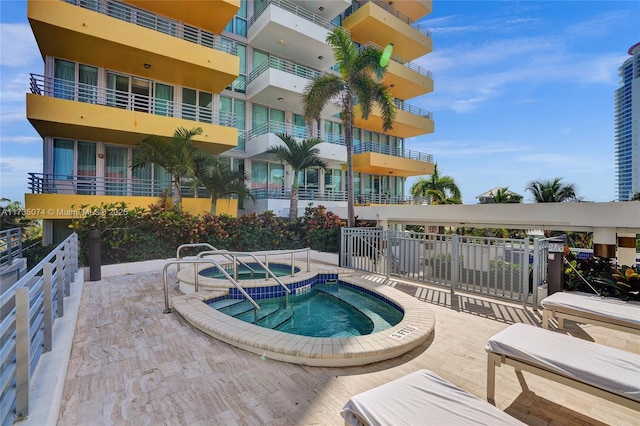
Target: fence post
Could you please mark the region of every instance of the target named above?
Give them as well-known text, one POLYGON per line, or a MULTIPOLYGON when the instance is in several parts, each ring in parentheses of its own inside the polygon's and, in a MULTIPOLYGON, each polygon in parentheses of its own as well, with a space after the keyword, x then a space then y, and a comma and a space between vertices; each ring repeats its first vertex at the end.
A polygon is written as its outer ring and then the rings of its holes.
POLYGON ((60 250, 56 252, 56 273, 55 273, 57 289, 57 317, 62 317, 64 314, 64 292, 65 288, 63 269, 63 264, 62 253, 60 250))
POLYGON ((44 307, 44 351, 47 352, 52 349, 52 338, 53 316, 53 304, 52 281, 53 276, 51 263, 45 263, 43 266, 43 285, 44 307))
MULTIPOLYGON (((522 305, 525 306, 528 298, 529 276, 529 245, 530 241, 528 237, 524 241, 523 253, 520 260, 522 280, 521 291, 522 305), (525 288, 528 290, 525 292, 525 288)), ((535 255, 535 249, 534 251, 534 257, 535 255)))
POLYGON ((454 234, 451 239, 451 290, 450 290, 452 297, 455 293, 455 288, 459 283, 459 276, 458 278, 460 268, 459 261, 459 236, 456 234, 454 234))
POLYGON ((65 295, 68 296, 70 295, 70 284, 72 280, 71 263, 71 243, 68 239, 64 249, 64 262, 65 284, 65 295))
POLYGON ((17 287, 15 293, 16 315, 16 420, 23 420, 28 416, 29 410, 29 393, 30 371, 30 344, 31 338, 30 334, 29 303, 29 288, 25 287, 17 287))
MULTIPOLYGON (((534 237, 533 263, 533 272, 531 294, 532 292, 532 305, 533 309, 537 309, 537 285, 540 281, 540 239, 534 237)), ((528 281, 527 284, 527 298, 528 300, 529 288, 528 281)), ((527 257, 528 259, 528 252, 527 257)))

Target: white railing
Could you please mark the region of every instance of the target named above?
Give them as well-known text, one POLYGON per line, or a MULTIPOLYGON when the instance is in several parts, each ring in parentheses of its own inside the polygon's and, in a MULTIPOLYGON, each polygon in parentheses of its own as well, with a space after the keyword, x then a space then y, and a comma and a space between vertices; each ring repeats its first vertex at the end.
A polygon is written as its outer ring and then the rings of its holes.
POLYGON ((202 122, 230 127, 235 127, 236 122, 234 113, 216 110, 206 107, 186 104, 142 94, 103 87, 35 74, 31 74, 30 83, 30 90, 32 94, 74 101, 148 113, 162 116, 175 117, 198 122, 202 122))
POLYGON ((64 315, 64 299, 70 295, 71 286, 78 268, 78 236, 74 233, 66 239, 23 277, 0 294, 0 309, 2 316, 0 323, 0 362, 2 366, 0 377, 0 423, 8 424, 25 419, 29 414, 31 379, 42 354, 51 350, 53 345, 53 326, 56 319, 64 315))
MULTIPOLYGON (((331 31, 335 28, 339 28, 347 34, 350 35, 349 30, 340 27, 329 20, 311 12, 307 9, 287 0, 265 0, 259 3, 261 4, 256 9, 250 20, 250 26, 254 24, 260 16, 267 8, 270 4, 288 11, 313 23, 331 31)), ((305 32, 301 27, 300 31, 305 32)))
MULTIPOLYGON (((14 260, 22 257, 22 232, 21 228, 14 228, 0 231, 0 266, 6 265, 10 265, 14 260)), ((4 212, 0 212, 1 215, 4 212)))

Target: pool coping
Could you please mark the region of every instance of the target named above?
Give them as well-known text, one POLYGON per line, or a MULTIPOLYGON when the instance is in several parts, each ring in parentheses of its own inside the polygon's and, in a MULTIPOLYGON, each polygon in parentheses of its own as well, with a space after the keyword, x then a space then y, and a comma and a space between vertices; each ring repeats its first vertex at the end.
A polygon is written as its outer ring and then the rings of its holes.
MULTIPOLYGON (((364 336, 329 338, 310 337, 290 334, 257 326, 231 317, 212 308, 204 302, 220 296, 224 292, 215 290, 181 295, 172 297, 173 308, 188 322, 205 333, 228 344, 270 359, 311 366, 337 367, 363 365, 397 357, 423 344, 432 335, 435 324, 435 316, 429 306, 410 296, 381 282, 374 282, 355 276, 339 274, 338 280, 366 288, 394 302, 404 310, 404 317, 398 324, 384 331, 364 336)), ((264 286, 265 279, 260 280, 264 286)))

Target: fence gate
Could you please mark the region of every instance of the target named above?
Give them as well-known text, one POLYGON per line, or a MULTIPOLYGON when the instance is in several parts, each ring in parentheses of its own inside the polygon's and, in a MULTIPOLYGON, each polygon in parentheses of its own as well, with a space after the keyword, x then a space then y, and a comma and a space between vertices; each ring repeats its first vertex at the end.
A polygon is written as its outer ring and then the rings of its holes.
POLYGON ((341 236, 340 266, 363 271, 449 287, 452 292, 457 289, 525 303, 529 294, 533 293, 533 303, 538 301, 532 283, 542 284, 546 277, 547 247, 546 240, 535 240, 533 245, 529 239, 508 239, 384 230, 380 228, 343 228, 341 236))

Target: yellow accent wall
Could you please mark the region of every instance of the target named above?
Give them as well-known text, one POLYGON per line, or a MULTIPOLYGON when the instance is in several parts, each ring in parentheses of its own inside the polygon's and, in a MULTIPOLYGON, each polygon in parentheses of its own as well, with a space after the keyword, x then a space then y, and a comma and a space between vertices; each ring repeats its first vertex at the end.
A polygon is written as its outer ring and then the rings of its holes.
MULTIPOLYGON (((393 128, 385 133, 398 137, 407 138, 426 134, 434 132, 434 122, 429 118, 410 113, 403 110, 397 109, 396 117, 393 123, 393 128)), ((375 105, 367 120, 362 119, 361 110, 359 106, 355 107, 353 116, 354 126, 377 132, 382 132, 382 125, 383 123, 379 107, 375 105)))
POLYGON ((148 0, 124 0, 124 2, 152 12, 172 18, 206 30, 217 34, 221 33, 227 24, 234 16, 240 7, 240 0, 210 0, 186 1, 148 0))
POLYGON ((367 174, 394 176, 400 177, 419 176, 433 173, 434 164, 426 162, 400 157, 377 153, 366 152, 361 154, 357 154, 353 156, 353 162, 354 172, 369 173, 367 174))
MULTIPOLYGON (((25 194, 25 210, 27 219, 69 219, 81 216, 89 212, 91 207, 96 207, 103 203, 114 203, 125 202, 130 209, 138 207, 146 209, 151 205, 158 203, 159 197, 105 196, 62 194, 25 194), (90 206, 83 210, 82 205, 90 206)), ((182 202, 183 210, 196 215, 200 215, 211 211, 211 198, 183 198, 182 202)), ((237 218, 237 200, 218 200, 216 214, 226 214, 237 218)), ((114 210, 113 214, 118 214, 114 210)))
POLYGON ((172 136, 178 127, 190 129, 201 127, 204 133, 193 138, 194 144, 212 153, 220 153, 237 146, 237 128, 229 127, 134 111, 31 94, 26 94, 27 118, 42 137, 49 136, 96 141, 115 142, 123 144, 135 145, 149 135, 172 136))
POLYGON ((381 46, 386 46, 389 42, 394 42, 394 54, 409 61, 416 59, 432 51, 433 47, 431 38, 391 14, 372 2, 368 2, 354 13, 346 18, 343 22, 343 26, 351 31, 352 39, 360 43, 373 42, 381 46))
POLYGON ((218 93, 226 87, 239 75, 239 60, 237 56, 197 44, 86 9, 60 1, 29 0, 28 5, 28 17, 42 56, 49 55, 93 65, 159 81, 183 85, 193 88, 218 93), (145 64, 149 64, 150 68, 145 68, 145 64))
POLYGON ((404 100, 423 95, 434 91, 434 84, 432 79, 393 60, 390 60, 387 71, 383 80, 383 84, 389 86, 394 96, 399 99, 404 100))
POLYGON ((392 7, 398 11, 402 14, 414 21, 419 20, 432 12, 432 0, 401 0, 393 2, 392 7))

